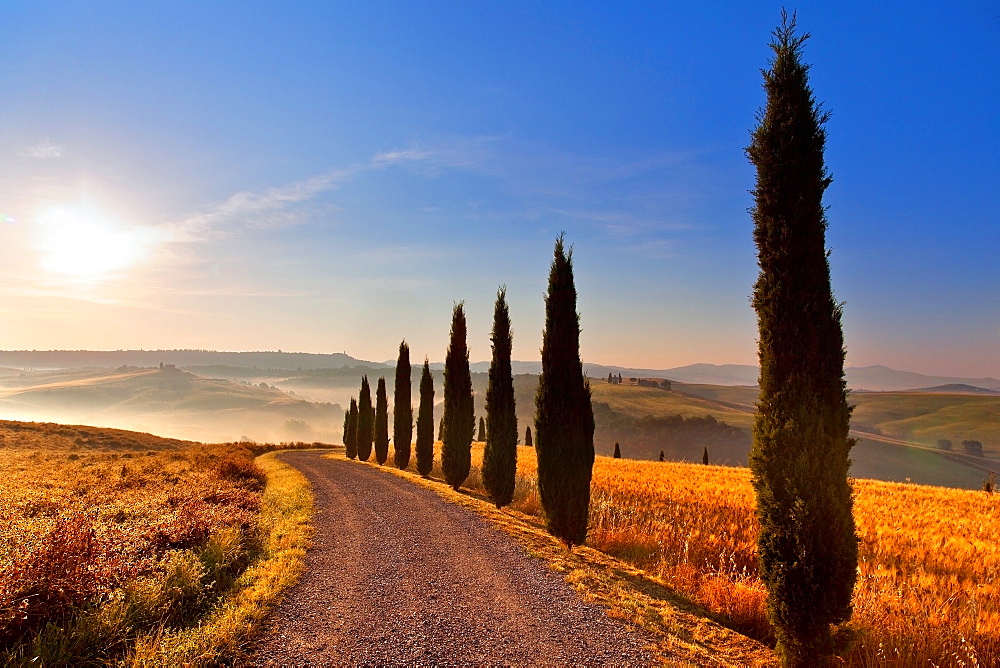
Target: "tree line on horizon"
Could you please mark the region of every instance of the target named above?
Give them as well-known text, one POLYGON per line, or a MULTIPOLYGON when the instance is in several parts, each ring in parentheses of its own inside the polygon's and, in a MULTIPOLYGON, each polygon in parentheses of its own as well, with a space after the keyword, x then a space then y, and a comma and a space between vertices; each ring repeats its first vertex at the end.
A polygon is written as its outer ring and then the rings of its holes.
MULTIPOLYGON (((815 100, 801 52, 809 34, 796 35, 796 18, 782 10, 782 24, 772 32, 773 58, 762 72, 767 101, 759 113, 746 153, 757 172, 751 212, 759 271, 751 300, 757 316, 760 396, 754 420, 749 460, 760 526, 758 554, 779 656, 785 666, 830 665, 851 640, 843 625, 851 618, 851 599, 857 575, 858 545, 848 471, 853 440, 849 435, 851 408, 847 402, 841 305, 833 298, 825 236, 827 226, 823 194, 832 181, 824 162, 827 114, 815 100)), ((571 249, 567 253, 562 233, 556 240, 547 293, 541 372, 535 397, 534 444, 538 460, 538 485, 548 530, 571 548, 586 539, 595 427, 590 391, 579 357, 579 328, 571 249)), ((516 464, 517 429, 510 369, 510 328, 504 288, 499 289, 495 306, 485 428, 484 483, 498 508, 508 503, 516 464)), ((469 473, 474 419, 464 306, 460 301, 453 309, 451 337, 445 364, 441 455, 445 481, 457 491, 469 473)), ((365 461, 386 420, 378 415, 385 402, 378 398, 372 409, 367 377, 344 422, 347 453, 365 461)), ((425 357, 418 422, 417 456, 419 473, 428 475, 432 458, 432 386, 425 357)), ((397 379, 397 402, 410 399, 397 379)), ((400 423, 399 437, 409 442, 407 429, 400 423)), ((398 457, 395 465, 405 468, 408 457, 398 457)), ((526 445, 533 441, 530 425, 525 432, 526 445)), ((380 379, 378 397, 384 396, 384 379, 380 379)), ((710 461, 706 444, 702 461, 710 461)), ((608 382, 622 382, 611 373, 608 382)))

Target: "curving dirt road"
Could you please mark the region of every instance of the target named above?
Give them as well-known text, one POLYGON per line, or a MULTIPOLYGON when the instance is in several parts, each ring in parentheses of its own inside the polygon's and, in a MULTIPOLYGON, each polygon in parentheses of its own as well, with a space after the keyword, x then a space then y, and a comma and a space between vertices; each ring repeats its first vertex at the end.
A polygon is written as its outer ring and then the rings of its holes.
POLYGON ((656 661, 642 648, 653 640, 607 616, 601 608, 581 601, 562 577, 539 560, 530 557, 518 543, 469 511, 444 501, 431 491, 359 463, 321 458, 317 452, 287 453, 280 457, 303 472, 311 483, 316 500, 314 545, 307 555, 305 574, 270 618, 250 660, 251 665, 559 665, 650 665, 656 661))

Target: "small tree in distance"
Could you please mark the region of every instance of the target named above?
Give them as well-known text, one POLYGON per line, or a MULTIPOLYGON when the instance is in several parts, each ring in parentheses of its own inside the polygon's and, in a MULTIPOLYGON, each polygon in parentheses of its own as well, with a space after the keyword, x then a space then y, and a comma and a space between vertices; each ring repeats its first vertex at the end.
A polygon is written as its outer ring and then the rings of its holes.
POLYGON ((434 429, 433 410, 434 393, 433 380, 427 358, 425 358, 420 383, 420 394, 416 432, 416 461, 418 473, 423 476, 429 475, 433 468, 434 429))
POLYGON ((413 428, 413 417, 411 387, 411 377, 412 371, 409 356, 409 348, 404 339, 400 345, 395 374, 393 424, 394 463, 398 469, 406 469, 409 463, 411 451, 411 443, 413 428))
POLYGON ((703 465, 708 465, 710 460, 709 459, 709 454, 707 449, 707 445, 704 448, 702 461, 703 465))
POLYGON ((471 468, 471 444, 475 427, 475 420, 467 337, 467 327, 463 302, 458 302, 453 309, 450 342, 445 360, 444 381, 444 403, 442 453, 442 468, 446 482, 457 491, 469 475, 471 468))
POLYGON ((620 446, 618 442, 615 442, 615 444, 613 454, 613 458, 620 459, 621 457, 621 453, 620 446))
POLYGON ((530 425, 526 426, 525 439, 525 447, 534 447, 533 442, 532 431, 530 425))
POLYGON ((565 542, 568 548, 584 543, 587 533, 591 475, 595 456, 593 440, 595 426, 589 385, 584 378, 579 350, 579 316, 576 309, 577 297, 574 281, 571 249, 567 252, 564 245, 564 234, 560 235, 556 240, 549 278, 548 293, 545 300, 546 315, 542 349, 542 369, 536 395, 536 444, 538 485, 548 531, 565 542))
POLYGON ((367 462, 371 455, 374 429, 374 410, 372 405, 370 388, 366 374, 362 380, 358 403, 357 439, 356 444, 358 459, 367 462))
MULTIPOLYGON (((492 358, 489 370, 486 403, 487 420, 482 474, 483 484, 497 508, 509 505, 513 499, 515 483, 517 455, 517 430, 516 407, 511 366, 512 334, 505 287, 501 287, 497 294, 491 338, 492 344, 492 358)), ((480 431, 485 429, 481 420, 480 431)))
POLYGON ((374 444, 376 459, 377 463, 381 466, 386 462, 388 455, 388 446, 389 442, 388 427, 387 402, 387 392, 385 378, 381 376, 378 381, 376 395, 375 422, 374 444))
POLYGON ((486 426, 484 417, 480 416, 479 421, 478 432, 476 440, 479 442, 486 442, 486 426))

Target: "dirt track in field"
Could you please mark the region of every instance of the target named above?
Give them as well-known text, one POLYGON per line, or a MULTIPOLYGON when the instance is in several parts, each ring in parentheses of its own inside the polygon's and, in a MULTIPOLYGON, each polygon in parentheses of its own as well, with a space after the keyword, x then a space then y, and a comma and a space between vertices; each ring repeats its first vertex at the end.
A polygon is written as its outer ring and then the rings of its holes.
POLYGON ((272 614, 249 660, 256 666, 297 665, 649 665, 656 662, 643 648, 653 641, 641 632, 607 616, 600 607, 583 602, 559 574, 528 554, 514 539, 491 527, 477 515, 443 500, 431 491, 365 465, 343 460, 325 459, 315 452, 281 454, 281 459, 301 470, 311 483, 316 500, 314 545, 306 557, 306 573, 272 614))

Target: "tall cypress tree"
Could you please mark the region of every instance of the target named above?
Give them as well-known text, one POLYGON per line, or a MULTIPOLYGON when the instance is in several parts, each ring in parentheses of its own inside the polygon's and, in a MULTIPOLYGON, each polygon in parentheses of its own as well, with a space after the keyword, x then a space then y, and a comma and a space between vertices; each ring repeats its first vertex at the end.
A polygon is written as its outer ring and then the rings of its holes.
POLYGON ((509 311, 505 296, 507 288, 501 287, 497 294, 491 338, 493 354, 489 370, 486 400, 486 437, 482 473, 483 483, 490 497, 498 508, 508 505, 512 502, 515 483, 517 448, 517 430, 516 407, 511 367, 512 335, 509 311))
POLYGON ((526 426, 525 439, 525 447, 534 447, 531 428, 530 426, 526 426))
POLYGON ((377 383, 374 433, 374 447, 376 460, 379 465, 383 465, 387 461, 389 440, 388 429, 387 392, 386 385, 384 377, 380 377, 377 383))
POLYGON ((801 57, 807 35, 795 35, 795 18, 782 13, 782 25, 774 31, 770 46, 775 56, 763 74, 767 100, 746 153, 756 169, 755 205, 751 211, 760 272, 752 295, 759 328, 760 393, 749 462, 753 475, 761 531, 758 545, 763 578, 768 590, 768 612, 778 640, 778 650, 787 665, 817 665, 835 649, 830 627, 849 620, 857 565, 857 545, 848 475, 850 450, 854 442, 849 436, 850 411, 843 372, 845 355, 840 308, 832 294, 825 238, 827 223, 822 197, 831 180, 824 164, 825 124, 828 116, 815 101, 801 57))
POLYGON ((546 317, 542 351, 542 370, 536 395, 535 431, 539 493, 545 511, 548 531, 571 546, 584 543, 587 532, 591 477, 595 454, 593 440, 595 426, 589 385, 584 378, 579 352, 579 317, 577 313, 571 249, 567 252, 564 247, 564 235, 560 234, 556 241, 546 300, 546 317))
POLYGON ((445 360, 444 381, 444 405, 442 451, 442 467, 446 482, 457 491, 471 471, 471 444, 475 427, 475 418, 467 342, 467 327, 463 301, 454 306, 450 342, 445 360))
POLYGON ((352 397, 350 403, 350 407, 347 413, 347 425, 345 428, 345 435, 344 440, 346 452, 346 456, 350 459, 355 459, 357 455, 357 437, 358 409, 357 400, 352 397))
POLYGON ((410 460, 413 423, 411 388, 411 377, 412 371, 409 356, 409 348, 404 339, 400 345, 395 374, 393 426, 394 463, 397 468, 406 469, 410 460))
POLYGON ((480 416, 479 421, 478 433, 476 439, 479 442, 486 442, 486 424, 484 416, 480 416))
POLYGON ((358 403, 358 416, 356 432, 356 440, 357 456, 360 461, 368 461, 371 455, 373 438, 374 416, 369 383, 366 374, 362 380, 358 403))
POLYGON ((420 383, 420 395, 416 428, 416 463, 418 473, 427 477, 433 467, 434 425, 433 410, 434 394, 433 379, 427 358, 425 358, 420 383))

